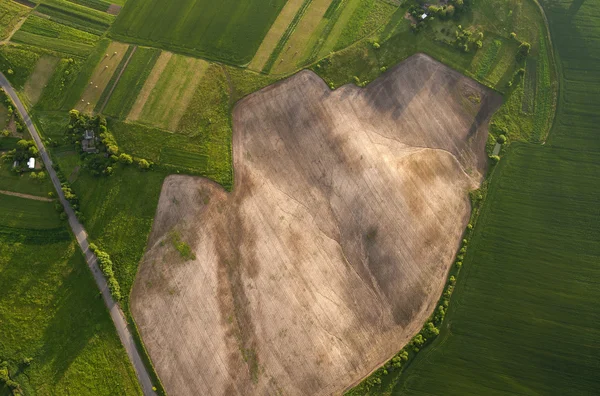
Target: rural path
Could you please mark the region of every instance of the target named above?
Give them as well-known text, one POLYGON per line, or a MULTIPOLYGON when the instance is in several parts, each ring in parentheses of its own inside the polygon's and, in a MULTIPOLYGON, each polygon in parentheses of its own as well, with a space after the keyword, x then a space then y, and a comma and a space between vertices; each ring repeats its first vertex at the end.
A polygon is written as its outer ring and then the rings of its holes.
POLYGON ((90 250, 86 232, 83 226, 77 219, 73 210, 63 194, 60 181, 53 167, 52 162, 28 113, 14 90, 4 75, 0 72, 0 85, 11 98, 22 117, 35 143, 58 195, 60 201, 64 207, 72 230, 83 253, 97 285, 100 290, 121 341, 134 368, 144 395, 155 395, 151 379, 138 350, 121 308, 111 295, 105 278, 99 267, 97 258, 90 250))
POLYGON ((22 198, 34 200, 48 202, 52 202, 53 200, 52 199, 43 197, 26 194, 8 191, 2 190, 0 190, 0 194, 14 196, 22 198))

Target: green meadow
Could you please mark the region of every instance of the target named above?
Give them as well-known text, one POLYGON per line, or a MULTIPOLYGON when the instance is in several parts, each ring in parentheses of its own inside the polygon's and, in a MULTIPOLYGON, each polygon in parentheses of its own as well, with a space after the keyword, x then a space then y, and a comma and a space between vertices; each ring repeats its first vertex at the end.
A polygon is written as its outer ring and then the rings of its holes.
MULTIPOLYGON (((113 395, 117 393, 132 395, 141 394, 133 369, 117 336, 111 320, 81 253, 64 223, 60 221, 53 203, 42 202, 0 194, 0 285, 0 361, 8 363, 8 376, 19 385, 17 389, 26 395, 41 394, 113 395)), ((7 386, 0 384, 0 396, 14 394, 7 386)))

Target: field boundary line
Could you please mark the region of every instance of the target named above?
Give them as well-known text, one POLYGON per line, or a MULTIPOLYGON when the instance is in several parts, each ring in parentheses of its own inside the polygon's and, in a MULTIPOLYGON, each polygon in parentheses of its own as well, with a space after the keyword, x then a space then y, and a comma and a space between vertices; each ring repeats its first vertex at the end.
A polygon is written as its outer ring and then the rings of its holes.
POLYGON ((9 191, 4 190, 0 190, 0 194, 5 195, 19 197, 21 198, 33 200, 45 202, 53 202, 53 199, 48 198, 39 196, 35 196, 33 195, 20 193, 9 191))
POLYGON ((98 110, 98 114, 103 112, 111 97, 116 87, 128 65, 130 62, 138 47, 137 45, 134 45, 133 50, 132 50, 116 78, 106 97, 104 101, 98 110))

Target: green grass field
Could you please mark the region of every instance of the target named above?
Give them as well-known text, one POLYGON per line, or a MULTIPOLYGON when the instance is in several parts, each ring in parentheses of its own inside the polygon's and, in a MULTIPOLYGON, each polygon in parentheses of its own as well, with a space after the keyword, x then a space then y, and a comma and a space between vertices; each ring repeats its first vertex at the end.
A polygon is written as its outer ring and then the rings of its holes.
POLYGON ((6 39, 15 27, 21 18, 23 18, 30 10, 29 8, 18 3, 10 0, 0 0, 0 40, 6 39))
POLYGON ((164 4, 158 0, 129 0, 119 15, 112 28, 110 34, 117 39, 136 42, 140 44, 159 47, 186 54, 203 57, 240 65, 249 63, 267 32, 285 3, 285 0, 249 0, 242 3, 235 0, 227 0, 216 2, 205 0, 198 1, 188 0, 164 4))
POLYGON ((85 225, 92 241, 96 243, 109 253, 111 257, 115 274, 125 297, 123 302, 127 305, 129 293, 137 270, 138 264, 145 250, 147 239, 151 229, 160 192, 165 173, 157 170, 144 173, 134 168, 124 168, 117 171, 109 178, 96 178, 85 172, 80 172, 79 176, 72 185, 75 193, 79 196, 83 213, 86 219, 85 225))
POLYGON ((7 77, 15 89, 22 89, 34 69, 37 62, 40 57, 40 54, 18 46, 8 45, 0 46, 0 71, 7 77))
MULTIPOLYGON (((0 226, 0 323, 0 360, 8 362, 10 378, 18 383, 25 395, 41 394, 54 395, 112 395, 116 394, 141 395, 133 369, 117 336, 114 327, 82 255, 64 226, 58 230, 25 231, 35 235, 35 239, 27 239, 18 229, 6 235, 6 228, 0 226), (22 363, 25 358, 33 359, 29 365, 22 363)), ((4 386, 0 386, 0 396, 13 394, 4 386)), ((33 201, 22 199, 22 206, 30 206, 33 201)))
POLYGON ((54 203, 50 202, 45 202, 17 197, 0 193, 0 224, 13 228, 38 229, 47 229, 60 227, 61 223, 59 219, 58 214, 54 207, 54 203))

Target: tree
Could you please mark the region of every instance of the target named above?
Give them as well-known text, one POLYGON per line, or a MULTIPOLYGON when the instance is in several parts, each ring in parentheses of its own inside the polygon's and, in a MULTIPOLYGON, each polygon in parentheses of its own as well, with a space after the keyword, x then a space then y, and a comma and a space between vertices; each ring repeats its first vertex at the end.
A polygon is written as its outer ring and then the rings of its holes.
POLYGON ((523 59, 524 59, 529 55, 531 48, 531 44, 530 44, 527 42, 522 42, 519 47, 518 50, 518 58, 523 59))
POLYGON ((118 157, 120 163, 127 165, 131 165, 133 163, 133 159, 130 155, 123 153, 118 157))
POLYGON ((139 159, 138 162, 138 164, 139 168, 145 170, 150 168, 150 164, 147 160, 143 159, 139 159))
POLYGON ((80 112, 78 110, 74 109, 73 109, 69 111, 69 116, 71 121, 76 121, 78 120, 80 116, 80 112))

